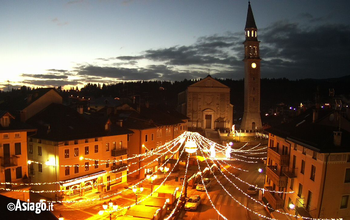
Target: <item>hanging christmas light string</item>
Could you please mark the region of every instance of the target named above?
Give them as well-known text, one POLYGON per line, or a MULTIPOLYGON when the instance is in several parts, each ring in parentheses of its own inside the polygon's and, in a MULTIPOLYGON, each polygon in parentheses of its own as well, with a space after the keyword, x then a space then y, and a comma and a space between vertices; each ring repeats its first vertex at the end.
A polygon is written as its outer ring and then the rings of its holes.
POLYGON ((184 179, 182 183, 181 191, 179 197, 179 199, 177 199, 177 202, 174 208, 167 218, 163 219, 165 220, 169 220, 174 214, 177 209, 178 206, 181 200, 180 198, 182 197, 184 188, 185 188, 186 183, 187 179, 187 175, 189 162, 190 155, 188 155, 187 158, 186 166, 185 170, 184 179))
MULTIPOLYGON (((10 191, 19 192, 23 192, 42 193, 53 193, 70 191, 69 189, 67 190, 24 190, 16 189, 4 188, 0 188, 0 190, 10 191)), ((126 175, 123 175, 105 182, 100 183, 96 184, 97 186, 100 185, 107 183, 109 183, 113 181, 134 173, 144 168, 158 160, 158 158, 159 158, 165 155, 161 155, 151 161, 147 164, 132 172, 126 175)), ((27 185, 25 184, 32 185, 47 185, 51 183, 49 182, 45 182, 45 184, 41 183, 23 183, 23 185, 27 185)), ((68 180, 66 181, 62 181, 50 182, 54 184, 63 183, 68 183, 76 180, 68 180)), ((123 169, 123 166, 122 168, 114 169, 116 170, 107 171, 108 173, 113 172, 115 172, 121 169, 123 169)), ((89 186, 84 186, 86 187, 82 187, 81 189, 89 188, 89 186)), ((174 153, 171 157, 169 157, 167 161, 175 155, 174 153)), ((173 146, 174 148, 177 146, 173 146)), ((180 149, 179 147, 178 150, 180 149)))
MULTIPOLYGON (((214 178, 215 178, 217 182, 222 188, 234 201, 247 210, 259 216, 260 217, 271 220, 273 220, 274 219, 267 216, 261 214, 251 209, 243 204, 234 197, 232 195, 222 184, 210 167, 206 159, 205 161, 207 164, 207 168, 208 166, 211 173, 212 173, 214 178)), ((216 209, 208 193, 206 188, 204 187, 206 192, 208 196, 208 198, 212 205, 214 209, 216 209)), ((200 167, 198 159, 197 160, 199 170, 200 168, 200 167)), ((200 147, 200 150, 202 154, 203 157, 203 151, 202 151, 200 147)), ((241 192, 242 190, 238 188, 241 192)), ((217 210, 218 214, 220 213, 217 210)))
MULTIPOLYGON (((140 199, 138 203, 142 202, 149 198, 149 197, 153 195, 151 194, 157 192, 160 187, 163 186, 163 185, 170 176, 174 169, 176 167, 180 160, 177 160, 177 161, 171 170, 161 183, 161 184, 154 189, 153 192, 152 192, 144 197, 140 199)), ((129 208, 134 206, 137 205, 136 203, 128 206, 123 207, 120 209, 119 210, 129 209, 129 208)), ((139 182, 132 186, 132 187, 136 187, 136 186, 140 185, 141 180, 140 182, 139 182)), ((180 158, 183 153, 184 151, 184 149, 181 151, 180 158)), ((167 163, 165 161, 165 163, 163 165, 167 163)), ((143 182, 145 179, 142 181, 143 182)), ((123 191, 125 191, 124 189, 123 191)))
MULTIPOLYGON (((271 208, 263 203, 250 196, 241 189, 227 177, 224 173, 220 171, 223 175, 233 186, 247 197, 251 199, 255 202, 272 211, 275 211, 280 213, 281 214, 292 217, 296 218, 305 219, 313 219, 313 218, 301 216, 294 215, 289 213, 283 212, 279 210, 275 210, 271 208)), ((241 205, 241 206, 262 218, 269 219, 274 219, 267 216, 261 214, 249 208, 242 204, 230 194, 218 179, 215 174, 210 167, 207 160, 205 160, 206 163, 214 177, 222 188, 228 193, 228 195, 241 205)), ((201 151, 201 152, 204 157, 203 152, 203 151, 201 151)))
MULTIPOLYGON (((202 172, 199 164, 198 158, 196 157, 197 161, 198 168, 201 179, 203 185, 207 196, 212 206, 218 214, 219 215, 223 218, 227 220, 227 219, 216 207, 211 199, 211 198, 204 183, 202 172)), ((196 156, 197 156, 197 152, 196 151, 196 156)), ((210 167, 209 164, 208 167, 210 167)))
MULTIPOLYGON (((124 189, 124 190, 111 194, 105 196, 101 198, 92 199, 88 201, 95 201, 105 199, 107 199, 113 196, 116 196, 124 192, 129 189, 124 189)), ((160 157, 159 157, 145 165, 137 170, 134 171, 128 174, 129 175, 133 174, 133 173, 137 172, 143 168, 146 167, 152 163, 160 157)), ((57 202, 64 203, 82 202, 84 200, 80 200, 76 201, 59 201, 57 202)), ((137 183, 138 184, 133 185, 133 187, 141 184, 145 181, 147 180, 145 179, 141 180, 137 183)), ((170 157, 160 166, 162 167, 172 158, 170 157)), ((176 153, 180 150, 181 146, 180 145, 177 149, 176 153)), ((117 179, 121 178, 126 175, 124 175, 118 178, 117 179)), ((177 161, 179 161, 178 159, 177 161)), ((86 199, 85 201, 87 201, 86 199)))
MULTIPOLYGON (((6 185, 21 185, 19 186, 25 185, 29 186, 32 185, 36 186, 37 185, 43 185, 62 184, 67 183, 75 181, 76 180, 65 180, 67 181, 63 181, 43 182, 25 183, 5 182, 0 182, 0 186, 1 184, 6 185)), ((111 161, 107 160, 103 160, 87 158, 81 158, 81 160, 83 159, 93 161, 101 161, 118 162, 126 161, 128 159, 118 160, 113 160, 111 161)), ((83 165, 79 165, 73 164, 75 165, 61 165, 61 167, 79 167, 96 166, 95 164, 83 165)), ((135 164, 139 162, 135 162, 130 164, 122 167, 117 168, 106 172, 116 172, 120 170, 125 168, 126 166, 130 166, 133 164, 135 164)), ((41 162, 30 160, 28 160, 28 164, 32 164, 33 163, 38 164, 42 164, 41 162)), ((152 155, 148 157, 146 157, 140 160, 141 161, 145 160, 151 157, 152 155)), ((159 147, 160 150, 163 150, 162 146, 163 146, 169 143, 169 142, 159 147)), ((101 166, 106 164, 108 163, 99 163, 101 166)), ((179 137, 174 139, 173 140, 181 139, 179 137)), ((176 146, 175 144, 171 149, 175 148, 176 146)), ((130 159, 134 159, 139 157, 134 157, 130 159)), ((164 156, 164 154, 160 155, 163 156, 164 156)))
MULTIPOLYGON (((254 185, 245 181, 244 181, 235 175, 231 173, 227 168, 226 170, 226 166, 229 166, 230 168, 230 164, 229 164, 224 160, 222 160, 223 163, 220 162, 220 160, 215 160, 219 165, 223 167, 223 169, 229 173, 232 176, 241 182, 247 185, 261 190, 266 191, 277 193, 281 193, 290 194, 295 192, 293 191, 287 191, 289 192, 281 191, 270 190, 263 188, 261 188, 254 185), (224 164, 226 165, 223 165, 224 164)), ((206 151, 203 151, 204 155, 205 153, 207 158, 208 158, 213 161, 212 157, 207 153, 204 152, 206 151)), ((225 175, 224 172, 223 175, 225 175)))

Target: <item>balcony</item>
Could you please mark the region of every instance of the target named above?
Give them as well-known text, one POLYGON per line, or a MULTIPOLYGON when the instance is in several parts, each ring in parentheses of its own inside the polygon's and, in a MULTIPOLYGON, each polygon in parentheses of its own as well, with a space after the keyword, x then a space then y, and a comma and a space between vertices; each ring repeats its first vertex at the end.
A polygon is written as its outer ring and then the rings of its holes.
POLYGON ((297 177, 298 169, 296 168, 292 169, 294 168, 292 168, 288 169, 289 170, 283 172, 283 174, 287 176, 289 178, 295 178, 297 177))
POLYGON ((18 158, 20 157, 14 155, 10 156, 0 157, 1 165, 1 166, 6 168, 7 167, 14 167, 18 166, 18 158))
POLYGON ((125 162, 125 165, 124 163, 122 164, 113 164, 111 167, 112 172, 119 172, 127 170, 128 166, 125 162))
POLYGON ((266 172, 266 176, 270 179, 279 187, 287 187, 287 177, 283 174, 279 174, 276 166, 267 166, 266 172))
POLYGON ((269 147, 267 151, 267 157, 269 158, 281 166, 288 166, 289 164, 289 155, 282 155, 277 152, 277 148, 271 147, 269 147))
POLYGON ((111 150, 111 156, 113 157, 125 155, 127 154, 127 149, 119 149, 113 148, 115 149, 111 150))
MULTIPOLYGON (((281 198, 276 194, 272 193, 268 191, 265 191, 264 194, 264 196, 267 200, 273 209, 279 209, 283 208, 284 204, 284 202, 282 198, 281 198)), ((266 189, 272 190, 272 187, 266 187, 266 189)))

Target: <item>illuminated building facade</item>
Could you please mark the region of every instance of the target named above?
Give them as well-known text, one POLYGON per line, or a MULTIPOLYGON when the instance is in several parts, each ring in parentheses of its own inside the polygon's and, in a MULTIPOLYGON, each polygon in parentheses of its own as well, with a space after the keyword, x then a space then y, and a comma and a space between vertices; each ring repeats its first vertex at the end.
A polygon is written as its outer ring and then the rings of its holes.
POLYGON ((233 106, 230 102, 230 88, 227 86, 214 79, 210 75, 205 78, 195 83, 188 87, 186 91, 179 94, 178 97, 178 111, 185 115, 189 118, 188 125, 189 128, 214 129, 221 129, 230 130, 232 126, 233 122, 233 106))
POLYGON ((33 182, 43 183, 32 187, 35 191, 46 190, 40 194, 47 197, 68 200, 78 197, 85 196, 90 193, 99 192, 105 192, 111 190, 117 185, 127 181, 127 165, 128 135, 133 132, 112 124, 108 118, 102 119, 88 119, 77 111, 68 107, 58 104, 52 104, 28 120, 28 123, 38 128, 38 132, 34 135, 30 137, 28 145, 29 172, 33 182), (48 182, 59 182, 59 184, 44 184, 48 182), (55 193, 46 193, 47 190, 53 190, 55 193))
MULTIPOLYGON (((134 133, 129 136, 129 144, 128 157, 132 158, 136 155, 147 153, 150 153, 146 156, 137 158, 130 160, 129 175, 135 177, 143 178, 152 173, 157 172, 160 165, 172 155, 170 152, 155 161, 158 156, 156 155, 151 156, 153 151, 158 147, 161 146, 177 137, 187 130, 187 119, 184 115, 172 110, 154 108, 147 106, 141 107, 138 111, 125 104, 123 107, 117 110, 119 119, 123 127, 130 129, 134 133), (147 156, 147 160, 143 158, 147 156)), ((179 154, 177 154, 171 158, 166 166, 170 169, 173 165, 173 162, 178 159, 179 154)))
POLYGON ((16 120, 13 115, 6 111, 0 111, 0 161, 1 165, 0 170, 0 182, 4 183, 5 182, 9 184, 0 184, 0 194, 9 197, 26 201, 29 199, 29 194, 28 190, 30 190, 30 186, 21 186, 20 184, 29 182, 28 170, 27 163, 27 136, 28 132, 33 132, 34 130, 16 120), (9 188, 11 191, 4 190, 9 188))
POLYGON ((348 119, 340 112, 315 109, 310 109, 298 116, 290 122, 268 129, 269 135, 269 141, 267 155, 267 163, 265 187, 269 189, 294 193, 281 194, 265 191, 264 197, 271 206, 275 209, 282 209, 286 212, 292 214, 315 218, 337 218, 350 219, 350 206, 349 202, 350 190, 350 124, 348 119))
POLYGON ((250 131, 258 130, 262 129, 262 125, 260 113, 260 60, 259 43, 257 36, 257 28, 251 7, 249 2, 245 31, 244 54, 245 54, 244 61, 245 65, 244 90, 244 112, 240 128, 243 130, 250 131))

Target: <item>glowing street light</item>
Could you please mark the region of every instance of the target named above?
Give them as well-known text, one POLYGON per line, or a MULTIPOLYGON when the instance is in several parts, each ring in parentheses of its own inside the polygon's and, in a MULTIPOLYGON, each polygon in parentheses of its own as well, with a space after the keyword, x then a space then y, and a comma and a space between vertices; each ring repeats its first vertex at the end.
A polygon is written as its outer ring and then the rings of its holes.
POLYGON ((113 205, 115 204, 111 201, 113 200, 109 200, 108 205, 105 201, 102 205, 103 210, 101 210, 99 211, 99 215, 103 215, 105 212, 109 213, 110 217, 110 220, 112 220, 112 213, 118 210, 118 205, 113 205))
POLYGON ((138 194, 139 194, 143 192, 143 187, 138 188, 134 186, 133 189, 132 189, 136 197, 135 203, 137 206, 138 198, 137 199, 138 194))
POLYGON ((157 177, 157 175, 152 175, 154 176, 149 175, 148 178, 151 182, 151 196, 153 192, 153 182, 157 177))

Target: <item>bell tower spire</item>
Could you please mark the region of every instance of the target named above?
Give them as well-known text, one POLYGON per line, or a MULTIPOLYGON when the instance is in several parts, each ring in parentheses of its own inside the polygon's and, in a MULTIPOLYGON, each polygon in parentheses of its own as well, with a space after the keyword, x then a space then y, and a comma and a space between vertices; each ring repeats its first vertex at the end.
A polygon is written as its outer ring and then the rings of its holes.
POLYGON ((245 64, 244 94, 244 111, 243 118, 241 124, 241 129, 250 131, 251 130, 258 130, 262 129, 262 126, 260 112, 260 61, 261 61, 260 57, 259 50, 258 31, 251 6, 249 1, 246 23, 245 28, 245 37, 244 46, 245 54, 243 60, 245 64))

